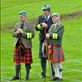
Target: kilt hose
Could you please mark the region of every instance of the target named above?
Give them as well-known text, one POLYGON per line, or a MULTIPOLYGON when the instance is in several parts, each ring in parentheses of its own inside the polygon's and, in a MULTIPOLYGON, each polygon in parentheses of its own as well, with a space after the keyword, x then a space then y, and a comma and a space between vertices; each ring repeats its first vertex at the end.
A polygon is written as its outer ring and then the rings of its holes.
POLYGON ((19 53, 19 48, 16 47, 14 51, 14 63, 19 64, 21 63, 30 64, 33 62, 32 59, 32 55, 31 48, 24 48, 24 53, 25 51, 24 56, 21 56, 19 53))
POLYGON ((52 61, 54 63, 59 63, 64 61, 64 56, 63 51, 61 46, 55 45, 49 45, 48 48, 48 60, 52 61))

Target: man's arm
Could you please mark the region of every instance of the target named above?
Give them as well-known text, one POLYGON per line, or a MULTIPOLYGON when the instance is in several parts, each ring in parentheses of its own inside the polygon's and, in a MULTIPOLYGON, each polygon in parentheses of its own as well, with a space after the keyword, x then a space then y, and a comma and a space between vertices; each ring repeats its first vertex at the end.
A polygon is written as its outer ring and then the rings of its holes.
POLYGON ((12 36, 16 38, 18 37, 17 26, 16 24, 14 27, 13 33, 12 31, 12 36))
POLYGON ((64 26, 61 26, 58 30, 52 33, 51 33, 50 37, 51 35, 51 38, 56 40, 62 38, 64 30, 64 26))
POLYGON ((30 23, 30 27, 26 29, 28 30, 27 31, 23 31, 22 36, 23 37, 29 39, 35 38, 34 37, 34 31, 33 24, 30 23))
POLYGON ((38 23, 35 27, 36 31, 38 31, 42 30, 41 20, 41 16, 40 15, 38 19, 38 23))

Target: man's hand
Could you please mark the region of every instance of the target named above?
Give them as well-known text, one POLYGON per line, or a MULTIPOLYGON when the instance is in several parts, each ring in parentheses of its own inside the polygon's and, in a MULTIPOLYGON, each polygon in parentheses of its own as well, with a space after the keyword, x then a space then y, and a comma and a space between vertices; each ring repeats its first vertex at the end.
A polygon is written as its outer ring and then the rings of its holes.
POLYGON ((17 33, 23 33, 23 30, 20 28, 18 28, 17 33))
POLYGON ((50 38, 50 34, 48 32, 46 35, 47 40, 48 39, 50 38))
POLYGON ((46 23, 42 23, 42 27, 45 28, 49 27, 48 26, 46 23))

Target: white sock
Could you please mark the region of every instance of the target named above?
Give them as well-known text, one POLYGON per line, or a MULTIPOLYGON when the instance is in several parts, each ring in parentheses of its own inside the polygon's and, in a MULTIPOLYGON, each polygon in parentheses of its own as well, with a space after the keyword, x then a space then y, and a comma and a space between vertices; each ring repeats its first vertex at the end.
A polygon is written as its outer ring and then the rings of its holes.
MULTIPOLYGON (((61 63, 58 63, 58 70, 60 70, 61 69, 62 70, 62 65, 61 63)), ((59 78, 62 78, 62 71, 60 71, 59 72, 59 78)))
POLYGON ((59 77, 59 71, 58 64, 56 62, 54 65, 55 77, 59 77))

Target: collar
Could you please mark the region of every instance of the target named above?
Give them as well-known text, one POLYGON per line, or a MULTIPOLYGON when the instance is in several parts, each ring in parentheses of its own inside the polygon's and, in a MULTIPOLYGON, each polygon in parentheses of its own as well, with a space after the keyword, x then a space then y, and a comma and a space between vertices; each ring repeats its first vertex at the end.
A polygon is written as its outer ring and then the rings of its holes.
POLYGON ((22 24, 23 23, 24 25, 29 22, 26 20, 23 22, 20 21, 19 23, 22 24))
MULTIPOLYGON (((47 21, 51 16, 50 14, 48 17, 47 15, 47 21)), ((45 17, 46 19, 46 16, 45 17)))
POLYGON ((54 24, 55 26, 60 25, 60 22, 54 24))
POLYGON ((50 18, 50 14, 47 18, 49 19, 50 18))

